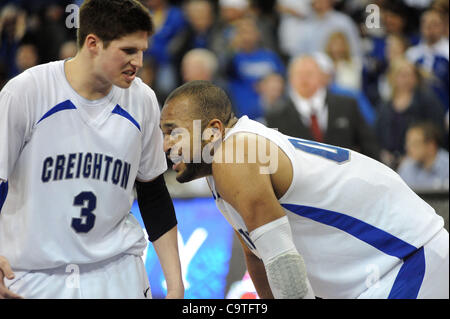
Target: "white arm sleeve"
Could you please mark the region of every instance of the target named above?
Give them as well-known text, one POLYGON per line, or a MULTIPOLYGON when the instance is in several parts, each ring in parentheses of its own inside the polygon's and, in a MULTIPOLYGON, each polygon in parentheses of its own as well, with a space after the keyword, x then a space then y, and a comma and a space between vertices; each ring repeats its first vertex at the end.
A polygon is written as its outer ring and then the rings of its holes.
POLYGON ((155 93, 149 88, 147 87, 145 99, 147 101, 145 106, 147 110, 143 127, 143 145, 140 164, 137 177, 143 181, 149 181, 159 176, 167 170, 167 163, 163 145, 163 135, 159 126, 160 116, 160 111, 158 102, 155 93))
POLYGON ((315 299, 314 294, 306 274, 306 267, 302 257, 298 252, 293 242, 290 226, 287 217, 285 216, 259 227, 250 233, 250 237, 257 249, 263 261, 266 271, 268 280, 273 294, 276 299, 315 299))

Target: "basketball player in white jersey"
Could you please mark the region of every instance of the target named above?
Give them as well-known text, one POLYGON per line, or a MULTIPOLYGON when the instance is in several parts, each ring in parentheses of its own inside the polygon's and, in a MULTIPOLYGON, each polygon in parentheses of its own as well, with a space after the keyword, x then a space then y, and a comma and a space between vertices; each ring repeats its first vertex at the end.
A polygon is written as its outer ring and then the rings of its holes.
POLYGON ((394 171, 377 161, 351 150, 286 136, 244 116, 238 119, 233 116, 229 99, 223 91, 208 82, 194 81, 181 86, 169 95, 162 111, 160 124, 164 134, 164 148, 172 161, 179 183, 206 176, 219 209, 235 230, 242 243, 249 272, 260 298, 448 298, 449 285, 448 233, 444 228, 443 219, 426 203, 413 192, 394 171))
POLYGON ((26 71, 9 81, 0 93, 0 177, 2 181, 0 195, 0 298, 151 298, 151 293, 142 255, 147 243, 143 230, 130 212, 134 197, 132 188, 136 185, 139 205, 149 238, 157 251, 167 282, 167 298, 183 298, 184 292, 177 242, 177 222, 172 202, 162 175, 168 167, 163 149, 163 136, 158 126, 160 111, 154 92, 136 76, 153 30, 152 20, 146 8, 135 0, 86 0, 79 10, 80 26, 78 30, 79 51, 73 59, 40 65, 26 71))

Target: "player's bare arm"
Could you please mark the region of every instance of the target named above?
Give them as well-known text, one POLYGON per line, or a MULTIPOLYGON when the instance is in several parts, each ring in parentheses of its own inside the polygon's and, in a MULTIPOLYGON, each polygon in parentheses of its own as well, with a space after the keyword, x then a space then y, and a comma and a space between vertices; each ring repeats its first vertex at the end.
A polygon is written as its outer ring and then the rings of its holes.
POLYGON ((243 249, 245 259, 247 268, 258 295, 262 299, 274 299, 267 277, 264 265, 262 261, 254 254, 250 250, 247 246, 243 241, 239 233, 235 232, 237 237, 239 240, 243 249))
POLYGON ((291 230, 284 210, 279 203, 273 187, 270 174, 264 173, 264 168, 260 160, 253 161, 251 157, 251 145, 260 145, 257 147, 266 147, 266 143, 251 143, 251 140, 257 137, 253 134, 240 134, 230 143, 224 143, 215 155, 212 170, 216 188, 222 198, 231 205, 241 215, 246 225, 252 240, 262 258, 272 292, 275 298, 313 298, 312 292, 306 274, 306 269, 302 258, 293 244, 291 230), (243 164, 236 161, 227 164, 224 160, 227 152, 233 151, 237 152, 236 156, 244 159, 243 164), (245 147, 235 147, 241 142, 245 147))
POLYGON ((172 200, 165 184, 164 176, 161 175, 154 179, 149 181, 136 181, 136 188, 139 206, 141 213, 148 235, 148 239, 152 242, 159 259, 167 284, 167 299, 176 299, 184 297, 184 290, 178 246, 177 225, 177 221, 172 200))
POLYGON ((181 271, 181 266, 179 258, 179 253, 177 239, 177 226, 175 226, 155 241, 152 243, 158 256, 167 284, 167 292, 166 299, 180 299, 184 298, 184 288, 181 271))
POLYGON ((217 150, 212 166, 212 170, 217 189, 221 196, 236 209, 243 218, 245 222, 249 232, 261 226, 279 218, 285 216, 285 212, 279 204, 271 183, 271 178, 270 174, 262 174, 260 170, 263 166, 258 160, 253 161, 252 156, 253 150, 248 150, 256 144, 256 135, 250 134, 239 134, 231 143, 227 142, 223 143, 221 148, 217 150), (225 157, 234 152, 235 156, 232 162, 225 157), (240 163, 239 158, 243 159, 243 163, 240 163), (242 144, 244 147, 237 147, 242 144))
POLYGON ((10 280, 14 279, 15 276, 6 258, 2 256, 0 256, 0 299, 18 299, 22 298, 22 297, 16 294, 11 291, 5 286, 4 279, 5 277, 10 280))

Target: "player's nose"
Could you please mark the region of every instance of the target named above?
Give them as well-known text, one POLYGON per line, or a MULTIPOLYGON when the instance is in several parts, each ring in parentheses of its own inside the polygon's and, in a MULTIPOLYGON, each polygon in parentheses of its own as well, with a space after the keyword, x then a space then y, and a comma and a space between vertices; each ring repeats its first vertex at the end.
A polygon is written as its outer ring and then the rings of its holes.
POLYGON ((134 56, 132 60, 131 61, 131 65, 132 63, 133 67, 140 68, 143 66, 143 53, 142 51, 138 51, 134 56))

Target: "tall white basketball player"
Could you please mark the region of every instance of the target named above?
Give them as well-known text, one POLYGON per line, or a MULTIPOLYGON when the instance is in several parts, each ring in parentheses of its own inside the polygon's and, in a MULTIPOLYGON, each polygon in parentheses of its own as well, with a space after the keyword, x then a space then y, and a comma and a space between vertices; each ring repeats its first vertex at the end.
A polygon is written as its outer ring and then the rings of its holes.
POLYGON ((399 298, 449 298, 449 263, 448 254, 449 238, 442 218, 426 203, 413 192, 394 171, 374 160, 351 150, 286 136, 244 116, 238 119, 232 115, 230 101, 224 92, 208 82, 194 81, 179 87, 167 99, 161 114, 161 125, 164 135, 164 148, 174 163, 178 181, 183 182, 206 176, 218 207, 236 231, 244 248, 247 266, 258 293, 263 298, 399 298))
POLYGON ((0 298, 150 298, 151 293, 145 268, 141 256, 148 243, 139 224, 130 213, 135 182, 142 216, 148 232, 149 240, 153 242, 167 280, 168 298, 183 298, 184 292, 177 242, 177 222, 172 203, 162 175, 167 167, 159 121, 160 111, 154 92, 136 76, 153 30, 151 18, 147 10, 137 0, 86 0, 80 8, 80 27, 78 31, 79 51, 73 59, 40 65, 26 71, 9 81, 0 94, 0 178, 2 179, 0 209, 0 298))

